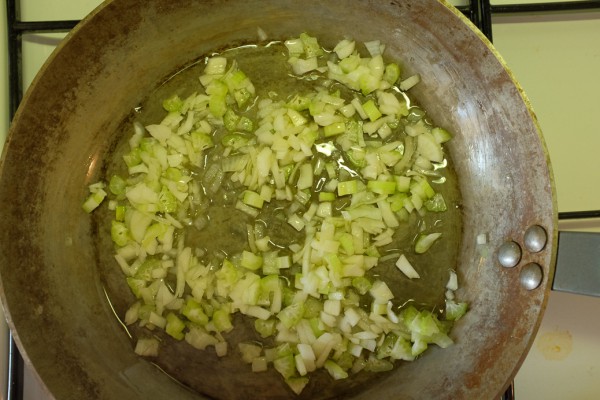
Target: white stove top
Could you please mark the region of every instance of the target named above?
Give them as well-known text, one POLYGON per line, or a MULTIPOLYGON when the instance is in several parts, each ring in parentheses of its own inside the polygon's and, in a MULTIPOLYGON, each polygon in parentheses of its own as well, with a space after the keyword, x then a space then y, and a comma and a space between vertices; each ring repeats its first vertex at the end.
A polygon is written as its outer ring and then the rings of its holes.
MULTIPOLYGON (((597 150, 600 146, 600 126, 597 122, 600 60, 600 12, 557 14, 546 16, 494 16, 493 35, 494 43, 526 91, 538 116, 546 140, 554 170, 560 211, 600 209, 600 186, 594 183, 600 182, 600 170, 597 166, 597 150)), ((515 380, 516 400, 562 400, 566 399, 593 400, 600 398, 600 319, 598 313, 600 298, 552 292, 549 299, 548 307, 535 342, 515 380)), ((102 1, 96 0, 53 0, 50 8, 47 0, 21 0, 21 15, 23 20, 57 20, 80 19, 102 1)), ((24 87, 27 87, 43 62, 64 34, 25 35, 23 42, 24 87)), ((4 399, 6 388, 6 357, 8 334, 0 310, 0 400, 4 399)), ((6 73, 2 73, 0 84, 0 147, 4 140, 8 127, 6 73)), ((43 391, 27 367, 25 373, 26 380, 24 399, 44 399, 43 391)), ((600 220, 561 222, 560 230, 600 231, 600 220)), ((0 64, 6 72, 6 29, 0 29, 0 64)), ((504 4, 544 2, 540 0, 514 1, 496 0, 491 4, 504 4)), ((6 21, 4 1, 0 8, 0 21, 6 21)), ((467 0, 450 1, 456 5, 465 5, 467 0)))

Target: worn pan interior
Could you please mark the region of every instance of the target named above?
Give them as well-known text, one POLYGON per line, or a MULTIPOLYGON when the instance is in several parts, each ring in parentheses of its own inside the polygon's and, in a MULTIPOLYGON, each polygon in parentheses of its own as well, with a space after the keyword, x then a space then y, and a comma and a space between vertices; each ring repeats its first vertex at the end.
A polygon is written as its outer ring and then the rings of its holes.
MULTIPOLYGON (((335 395, 358 399, 492 399, 504 389, 525 357, 543 312, 553 269, 556 239, 556 207, 550 166, 534 115, 521 91, 486 40, 452 9, 436 0, 390 1, 270 1, 117 0, 105 3, 74 30, 46 64, 25 97, 13 123, 3 156, 0 183, 0 268, 3 304, 20 349, 53 396, 60 399, 207 398, 174 382, 151 363, 135 356, 129 339, 115 317, 103 289, 93 222, 80 208, 88 185, 96 180, 119 137, 114 133, 128 113, 168 76, 205 53, 235 43, 254 41, 259 26, 274 40, 308 31, 328 46, 344 36, 363 41, 380 38, 387 46, 387 55, 401 61, 409 73, 420 73, 424 82, 412 91, 438 124, 456 133, 449 147, 460 181, 464 222, 458 266, 462 285, 461 296, 470 302, 471 310, 455 327, 456 345, 443 351, 433 349, 415 363, 405 364, 377 379, 308 388, 306 399, 335 395), (544 227, 549 240, 542 252, 524 252, 516 268, 499 267, 495 250, 508 239, 523 246, 524 231, 534 223, 544 227), (529 292, 518 283, 521 269, 531 261, 540 264, 544 275, 540 287, 529 292), (477 236, 484 234, 488 243, 477 245, 477 236)), ((208 388, 204 393, 225 398, 273 398, 288 393, 280 380, 260 374, 251 383, 246 375, 215 367, 193 372, 195 384, 208 388)))

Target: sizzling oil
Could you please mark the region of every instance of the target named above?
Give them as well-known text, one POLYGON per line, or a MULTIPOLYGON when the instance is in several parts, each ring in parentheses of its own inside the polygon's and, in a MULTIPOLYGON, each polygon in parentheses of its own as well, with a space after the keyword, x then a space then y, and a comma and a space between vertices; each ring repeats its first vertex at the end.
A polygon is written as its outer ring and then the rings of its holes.
MULTIPOLYGON (((400 305, 410 301, 429 309, 443 309, 445 290, 450 268, 455 270, 461 231, 460 197, 456 175, 449 156, 445 167, 437 170, 442 178, 440 184, 432 183, 433 188, 444 196, 449 210, 441 213, 429 212, 422 216, 411 212, 409 222, 401 224, 394 237, 395 241, 382 249, 382 255, 393 253, 403 253, 412 261, 422 278, 410 281, 395 268, 395 259, 381 262, 372 272, 388 281, 400 305), (442 232, 442 238, 425 254, 414 254, 414 240, 421 231, 432 232, 442 232)), ((294 94, 314 91, 317 80, 312 76, 302 80, 289 75, 284 46, 279 43, 274 43, 269 46, 247 46, 227 51, 221 55, 236 60, 241 70, 245 72, 254 84, 259 98, 271 98, 275 100, 286 100, 294 94)), ((223 255, 230 255, 240 251, 241 242, 247 243, 246 224, 253 224, 252 219, 242 212, 234 208, 232 200, 240 189, 225 180, 224 185, 211 200, 208 212, 211 222, 201 232, 190 226, 185 236, 196 246, 223 255)), ((177 92, 182 98, 201 89, 198 79, 205 64, 201 62, 175 75, 155 92, 144 105, 138 119, 149 123, 163 117, 164 111, 156 108, 164 99, 177 92)), ((283 205, 267 206, 258 219, 265 222, 266 231, 281 248, 304 237, 286 223, 282 210, 283 205)), ((223 151, 218 145, 208 153, 207 159, 223 151)), ((344 97, 343 85, 334 85, 335 90, 341 90, 344 97)), ((248 110, 247 115, 253 116, 255 107, 248 110)), ((220 142, 218 131, 214 143, 220 142)), ((315 183, 313 192, 317 191, 315 183)), ((413 98, 411 104, 416 104, 413 98)), ((315 182, 320 180, 315 176, 315 182)))
MULTIPOLYGON (((407 279, 395 266, 396 257, 379 263, 370 273, 384 279, 394 293, 396 305, 411 302, 419 307, 442 313, 449 270, 456 269, 462 228, 459 188, 451 157, 447 156, 445 167, 437 170, 440 178, 431 186, 445 197, 447 212, 428 212, 423 216, 411 213, 408 221, 401 223, 394 236, 394 242, 380 249, 381 255, 404 253, 421 275, 420 279, 407 279), (442 237, 424 254, 414 253, 414 241, 419 232, 442 232, 442 237)), ((304 236, 289 225, 282 216, 285 204, 274 202, 267 204, 256 220, 234 208, 235 200, 243 188, 225 179, 218 191, 206 197, 201 212, 191 216, 194 222, 185 228, 186 245, 200 249, 204 262, 216 264, 222 259, 248 249, 248 225, 262 225, 264 232, 272 238, 271 243, 285 253, 291 243, 302 243, 304 236)), ((297 79, 289 75, 284 46, 280 43, 273 43, 268 46, 244 46, 220 54, 236 61, 253 83, 258 97, 285 100, 294 93, 314 91, 314 78, 297 79)), ((183 98, 204 90, 198 79, 204 68, 204 58, 195 63, 173 75, 161 85, 124 121, 121 134, 122 140, 107 167, 107 179, 115 173, 127 176, 122 157, 128 150, 127 142, 132 131, 131 125, 134 120, 146 125, 162 120, 166 114, 161 101, 176 94, 183 98)), ((102 265, 107 294, 117 314, 122 316, 133 299, 119 268, 107 259, 102 265)), ((176 343, 166 336, 157 364, 176 379, 187 385, 197 389, 198 383, 181 371, 181 357, 189 359, 184 343, 176 343)), ((252 328, 244 318, 236 317, 233 335, 240 341, 256 338, 252 328)), ((110 214, 100 214, 99 228, 101 241, 110 236, 110 214)), ((206 153, 207 162, 224 149, 218 144, 223 131, 216 131, 213 141, 218 145, 206 153)), ((190 366, 197 362, 199 370, 214 367, 214 355, 205 356, 206 360, 187 361, 190 366)), ((134 340, 141 331, 133 326, 129 331, 134 340)), ((244 112, 251 117, 255 114, 255 105, 244 112)), ((204 168, 192 171, 201 180, 204 168)), ((235 368, 225 362, 224 368, 235 368)), ((215 394, 219 390, 215 382, 215 394)), ((412 105, 418 104, 411 98, 412 105)), ((241 371, 249 370, 246 365, 241 371)))

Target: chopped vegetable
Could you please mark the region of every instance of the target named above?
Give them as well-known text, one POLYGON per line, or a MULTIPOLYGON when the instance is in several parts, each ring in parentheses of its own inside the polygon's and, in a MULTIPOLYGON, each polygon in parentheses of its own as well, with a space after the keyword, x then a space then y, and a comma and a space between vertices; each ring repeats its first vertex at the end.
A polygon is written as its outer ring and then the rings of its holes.
POLYGON ((446 299, 446 319, 450 321, 455 321, 459 319, 467 312, 468 306, 467 302, 460 302, 458 303, 452 300, 446 299))
POLYGON ((417 239, 415 245, 415 253, 420 254, 425 253, 433 244, 436 241, 440 238, 442 234, 438 232, 434 233, 428 234, 420 234, 417 239))
POLYGON ((400 271, 409 278, 411 279, 420 278, 420 276, 409 261, 408 260, 405 255, 401 255, 398 259, 396 263, 396 265, 400 271))
MULTIPOLYGON (((174 95, 161 102, 166 114, 157 124, 135 124, 129 150, 123 157, 125 174, 112 174, 106 192, 104 183, 92 184, 82 208, 89 214, 108 197, 114 212, 110 232, 116 251, 115 257, 136 300, 123 319, 128 326, 134 323, 167 335, 164 340, 183 340, 200 351, 211 347, 221 357, 233 347, 252 371, 261 372, 273 367, 297 395, 307 386, 311 372, 323 367, 334 380, 343 379, 363 369, 375 372, 392 370, 395 360, 413 360, 432 343, 442 348, 451 344, 448 321, 458 320, 467 311, 467 304, 453 300, 459 283, 453 271, 446 287, 446 307, 444 315, 399 304, 392 285, 378 272, 380 265, 393 258, 399 274, 418 280, 419 255, 428 251, 441 238, 441 233, 420 234, 410 255, 417 268, 400 251, 390 252, 400 228, 428 212, 444 212, 448 208, 432 177, 446 164, 443 144, 453 137, 447 130, 431 125, 422 109, 411 105, 406 91, 421 81, 418 74, 402 80, 400 65, 384 61, 385 46, 376 40, 364 43, 369 55, 361 56, 357 42, 345 38, 330 52, 322 48, 316 38, 304 33, 283 43, 292 80, 312 82, 312 89, 285 97, 258 89, 228 54, 208 57, 199 80, 204 90, 184 98, 174 95), (225 334, 235 329, 236 313, 252 319, 254 330, 265 343, 227 343, 225 334), (218 235, 227 237, 227 248, 221 248, 218 235), (198 242, 187 239, 200 234, 198 242)), ((157 336, 138 339, 134 352, 144 356, 156 356, 161 349, 157 336)))

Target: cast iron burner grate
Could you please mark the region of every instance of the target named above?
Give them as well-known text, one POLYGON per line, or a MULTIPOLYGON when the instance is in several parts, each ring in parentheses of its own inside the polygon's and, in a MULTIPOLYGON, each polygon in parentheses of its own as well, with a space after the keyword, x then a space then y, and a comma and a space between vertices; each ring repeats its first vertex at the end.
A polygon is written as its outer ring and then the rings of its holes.
MULTIPOLYGON (((39 33, 62 33, 67 32, 77 24, 79 20, 31 21, 21 21, 20 8, 20 0, 7 0, 8 56, 9 92, 9 118, 12 119, 22 98, 23 93, 22 72, 22 36, 26 34, 39 33)), ((474 23, 489 40, 493 41, 492 28, 492 14, 535 14, 560 13, 582 11, 600 10, 600 0, 513 4, 505 5, 496 5, 490 4, 490 0, 469 0, 469 4, 465 6, 459 6, 458 9, 474 23)), ((23 360, 10 333, 8 372, 7 400, 22 400, 24 392, 24 367, 23 360)), ((560 212, 558 216, 560 220, 600 218, 600 210, 588 210, 584 211, 560 212)), ((504 400, 515 400, 514 388, 512 384, 500 399, 504 400)))

